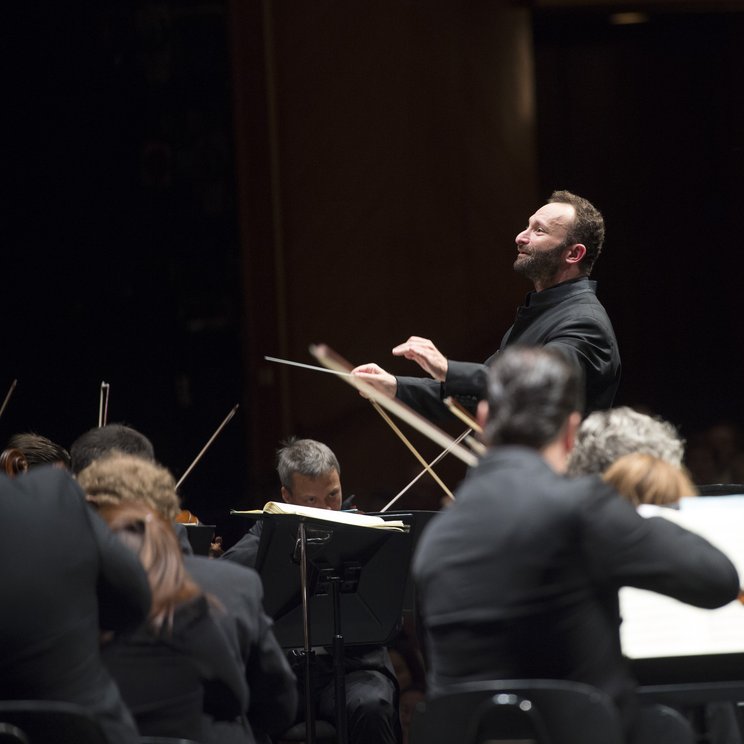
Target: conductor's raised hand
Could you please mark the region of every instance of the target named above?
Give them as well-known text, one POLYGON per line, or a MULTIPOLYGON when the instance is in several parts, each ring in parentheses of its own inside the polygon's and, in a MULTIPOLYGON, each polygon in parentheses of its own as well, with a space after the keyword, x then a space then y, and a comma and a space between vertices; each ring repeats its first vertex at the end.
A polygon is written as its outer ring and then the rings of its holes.
MULTIPOLYGON (((359 377, 377 390, 391 396, 395 396, 397 388, 397 382, 395 377, 374 363, 369 363, 358 366, 351 371, 351 374, 359 377)), ((359 393, 366 397, 362 391, 359 393)))
POLYGON ((432 377, 442 383, 446 377, 448 366, 447 360, 430 339, 415 336, 411 336, 407 341, 395 347, 391 352, 397 356, 402 356, 417 363, 432 377))

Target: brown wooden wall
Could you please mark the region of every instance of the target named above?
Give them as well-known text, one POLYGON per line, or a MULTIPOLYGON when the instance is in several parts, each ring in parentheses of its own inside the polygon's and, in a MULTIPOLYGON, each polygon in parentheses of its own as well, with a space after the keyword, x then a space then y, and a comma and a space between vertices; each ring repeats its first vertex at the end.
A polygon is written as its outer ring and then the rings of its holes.
MULTIPOLYGON (((527 285, 512 274, 513 238, 540 199, 536 189, 535 122, 530 19, 526 11, 488 0, 469 2, 380 0, 373 3, 330 0, 308 3, 278 1, 232 3, 239 194, 244 251, 246 338, 251 449, 258 488, 273 489, 273 452, 280 438, 293 434, 321 438, 337 452, 344 469, 345 493, 397 492, 420 468, 406 448, 352 388, 330 375, 264 363, 265 354, 313 364, 308 344, 324 342, 355 364, 374 360, 395 373, 416 374, 419 368, 390 356, 391 347, 413 334, 431 337, 451 359, 483 359, 494 351, 527 285)), ((403 427, 430 460, 439 450, 403 427)), ((451 464, 452 480, 459 478, 463 468, 451 464)))

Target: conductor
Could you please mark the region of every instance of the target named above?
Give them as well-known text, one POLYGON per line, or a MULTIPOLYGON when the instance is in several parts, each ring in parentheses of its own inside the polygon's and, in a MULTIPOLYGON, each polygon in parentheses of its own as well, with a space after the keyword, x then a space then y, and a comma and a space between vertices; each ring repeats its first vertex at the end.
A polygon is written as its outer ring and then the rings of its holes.
MULTIPOLYGON (((534 287, 517 311, 515 322, 502 338, 499 351, 511 346, 548 346, 559 351, 583 371, 587 412, 611 407, 620 379, 621 363, 614 331, 606 311, 596 296, 596 283, 588 278, 603 245, 605 230, 603 216, 590 202, 567 191, 554 191, 548 201, 529 218, 527 225, 516 237, 517 255, 513 265, 514 270, 531 281, 534 287)), ((472 410, 485 395, 488 366, 495 354, 483 364, 448 360, 430 339, 412 336, 393 350, 393 354, 415 361, 432 378, 396 377, 372 362, 358 366, 352 372, 382 391, 394 396, 431 419, 445 419, 448 411, 442 400, 452 395, 472 410)))

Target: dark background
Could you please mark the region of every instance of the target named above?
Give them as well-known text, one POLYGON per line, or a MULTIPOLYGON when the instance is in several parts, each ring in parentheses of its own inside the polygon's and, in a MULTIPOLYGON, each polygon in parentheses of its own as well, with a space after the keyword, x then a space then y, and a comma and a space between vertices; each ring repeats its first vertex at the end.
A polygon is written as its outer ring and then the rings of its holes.
MULTIPOLYGON (((0 396, 16 377, 19 384, 0 422, 0 439, 32 429, 66 445, 97 422, 100 382, 110 382, 109 421, 125 421, 151 437, 159 459, 179 477, 234 404, 242 407, 182 487, 185 506, 230 534, 229 509, 257 507, 277 494, 272 455, 281 438, 294 434, 322 438, 340 455, 346 490, 372 509, 416 474, 419 464, 353 390, 327 375, 266 364, 266 354, 314 364, 307 345, 324 341, 355 363, 376 361, 394 372, 416 374, 408 362, 392 359, 389 349, 413 333, 432 337, 450 358, 483 359, 495 349, 528 285, 512 273, 513 237, 554 188, 567 188, 590 198, 606 215, 608 241, 593 276, 616 329, 625 368, 617 404, 641 406, 674 422, 691 441, 720 421, 742 426, 742 219, 744 159, 744 17, 739 3, 521 2, 431 0, 349 1, 81 2, 30 4, 8 19, 5 100, 6 219, 3 296, 6 341, 0 369, 0 396), (642 23, 620 24, 612 12, 643 10, 642 23)), ((422 482, 405 506, 437 506, 439 495, 422 482)), ((463 469, 453 462, 443 469, 453 488, 463 469)), ((429 460, 437 448, 411 434, 429 460)))

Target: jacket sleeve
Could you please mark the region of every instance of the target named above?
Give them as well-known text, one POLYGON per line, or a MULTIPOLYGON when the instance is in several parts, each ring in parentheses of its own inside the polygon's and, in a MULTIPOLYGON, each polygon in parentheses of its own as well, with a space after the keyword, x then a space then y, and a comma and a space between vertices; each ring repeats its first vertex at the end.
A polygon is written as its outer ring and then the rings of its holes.
POLYGON ((293 723, 297 712, 298 700, 297 680, 273 632, 273 623, 263 610, 260 579, 255 575, 256 584, 255 591, 257 601, 255 615, 255 633, 246 665, 246 671, 250 696, 248 715, 251 726, 256 730, 273 735, 279 734, 293 723))
POLYGON ((456 420, 442 400, 451 396, 473 413, 479 401, 485 397, 487 384, 488 368, 485 364, 448 360, 448 369, 444 383, 428 378, 406 377, 397 377, 397 386, 396 397, 411 408, 430 419, 436 421, 456 420))
POLYGON ((599 494, 595 492, 583 513, 582 540, 590 570, 599 585, 617 587, 630 586, 657 592, 698 607, 711 609, 725 605, 738 597, 740 583, 736 568, 727 556, 703 538, 661 517, 642 518, 633 507, 608 486, 604 486, 599 494))

